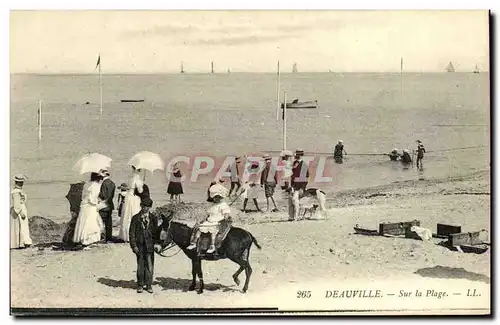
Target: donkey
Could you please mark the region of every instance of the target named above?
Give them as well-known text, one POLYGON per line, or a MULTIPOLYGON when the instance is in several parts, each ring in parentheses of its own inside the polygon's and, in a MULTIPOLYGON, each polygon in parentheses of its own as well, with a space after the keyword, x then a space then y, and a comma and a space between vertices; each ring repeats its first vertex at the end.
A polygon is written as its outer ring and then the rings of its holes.
POLYGON ((245 271, 246 279, 242 292, 245 293, 248 289, 250 277, 252 273, 252 269, 249 262, 250 249, 253 243, 260 250, 261 248, 254 236, 249 232, 243 229, 232 226, 218 249, 216 250, 216 254, 209 254, 200 256, 196 250, 188 250, 186 249, 190 244, 191 237, 194 229, 182 223, 172 220, 173 212, 167 218, 164 214, 160 214, 162 221, 160 228, 160 236, 159 247, 155 250, 161 255, 160 251, 166 250, 164 249, 173 243, 183 250, 184 254, 192 261, 192 282, 188 289, 190 291, 195 290, 196 284, 196 277, 197 275, 200 283, 197 293, 199 294, 203 293, 204 287, 203 277, 201 263, 202 260, 208 260, 213 261, 227 258, 239 265, 239 269, 233 274, 233 279, 236 284, 241 285, 238 277, 242 271, 245 271))

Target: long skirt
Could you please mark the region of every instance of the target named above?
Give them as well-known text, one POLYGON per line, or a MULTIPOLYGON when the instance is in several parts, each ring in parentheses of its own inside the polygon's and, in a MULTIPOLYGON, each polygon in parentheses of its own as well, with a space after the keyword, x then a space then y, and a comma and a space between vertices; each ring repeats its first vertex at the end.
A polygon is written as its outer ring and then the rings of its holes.
POLYGON ((83 204, 81 208, 76 224, 74 232, 73 241, 75 243, 80 243, 83 245, 89 245, 93 243, 99 242, 101 239, 101 234, 104 230, 104 226, 96 206, 88 204, 83 204))
POLYGON ((125 197, 124 204, 123 203, 122 213, 120 221, 120 225, 119 238, 126 242, 130 241, 129 240, 129 229, 132 217, 138 213, 139 213, 141 209, 140 204, 141 202, 140 197, 135 195, 129 192, 125 197))
POLYGON ((62 243, 66 245, 70 245, 74 244, 73 240, 76 226, 78 218, 78 213, 74 212, 76 211, 71 211, 71 218, 67 225, 65 232, 63 236, 62 243))
POLYGON ((27 212, 26 207, 22 209, 20 214, 17 214, 13 208, 11 208, 11 241, 10 248, 22 248, 28 245, 32 245, 32 241, 30 235, 29 225, 29 221, 27 216, 27 212))

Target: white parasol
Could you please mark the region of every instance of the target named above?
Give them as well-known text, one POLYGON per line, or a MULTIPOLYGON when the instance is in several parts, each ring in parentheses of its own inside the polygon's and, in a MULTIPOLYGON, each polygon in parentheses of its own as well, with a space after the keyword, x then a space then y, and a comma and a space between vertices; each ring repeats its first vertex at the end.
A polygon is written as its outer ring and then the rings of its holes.
POLYGON ((153 172, 156 170, 164 170, 165 166, 164 162, 161 157, 157 154, 152 152, 147 151, 143 151, 136 154, 129 160, 128 164, 135 167, 137 169, 144 169, 153 172))
POLYGON ((98 153, 92 153, 84 156, 77 161, 73 167, 73 170, 81 174, 90 173, 95 172, 93 173, 97 173, 103 169, 108 169, 111 165, 112 159, 108 157, 98 153))

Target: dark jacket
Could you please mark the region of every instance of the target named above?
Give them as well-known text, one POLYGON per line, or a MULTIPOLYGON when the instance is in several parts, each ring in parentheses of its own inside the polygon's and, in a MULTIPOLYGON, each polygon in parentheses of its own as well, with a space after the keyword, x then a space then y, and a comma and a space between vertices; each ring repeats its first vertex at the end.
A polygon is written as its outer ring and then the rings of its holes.
POLYGON ((335 146, 334 153, 334 157, 343 157, 344 150, 344 146, 340 144, 338 144, 335 146))
POLYGON ((149 220, 147 228, 144 228, 141 212, 133 216, 131 222, 129 230, 129 241, 131 249, 137 248, 140 253, 144 252, 153 253, 154 251, 154 244, 158 242, 161 229, 158 226, 157 217, 149 212, 149 220))
POLYGON ((115 195, 115 185, 113 181, 109 178, 106 178, 101 185, 100 193, 99 194, 99 198, 105 202, 107 206, 106 208, 101 209, 101 211, 112 211, 114 210, 114 206, 113 199, 115 195))
POLYGON ((412 161, 411 157, 410 157, 409 153, 406 153, 405 151, 401 157, 401 162, 406 163, 411 163, 412 161))
POLYGON ((423 158, 424 156, 425 151, 426 153, 424 146, 421 144, 419 144, 417 148, 417 157, 419 158, 423 158))
POLYGON ((303 180, 299 178, 301 177, 302 167, 305 161, 301 160, 300 162, 296 160, 297 161, 294 161, 292 169, 292 174, 291 179, 292 183, 298 182, 302 183, 303 182, 307 182, 309 177, 309 170, 308 166, 305 166, 306 170, 306 173, 305 180, 303 180), (299 179, 301 180, 297 181, 299 179))
POLYGON ((269 178, 269 174, 272 168, 272 165, 267 163, 264 169, 261 174, 261 184, 263 184, 271 182, 277 183, 278 182, 277 178, 277 174, 275 170, 274 169, 274 174, 272 179, 267 179, 269 178))
POLYGON ((139 193, 137 189, 138 188, 135 188, 134 193, 134 195, 139 196, 142 204, 146 198, 150 198, 150 194, 149 187, 145 184, 143 184, 143 189, 142 193, 139 193))

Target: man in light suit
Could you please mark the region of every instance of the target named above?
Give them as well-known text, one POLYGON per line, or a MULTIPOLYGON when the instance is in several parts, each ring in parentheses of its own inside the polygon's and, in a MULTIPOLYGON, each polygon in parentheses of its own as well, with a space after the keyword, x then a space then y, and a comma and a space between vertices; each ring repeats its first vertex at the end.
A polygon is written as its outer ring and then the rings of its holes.
POLYGON ((105 226, 105 231, 106 241, 108 242, 112 241, 112 211, 114 210, 114 206, 113 199, 115 195, 115 184, 110 178, 110 173, 106 170, 101 170, 101 174, 103 178, 100 191, 99 198, 102 204, 100 206, 99 213, 102 219, 105 226))

